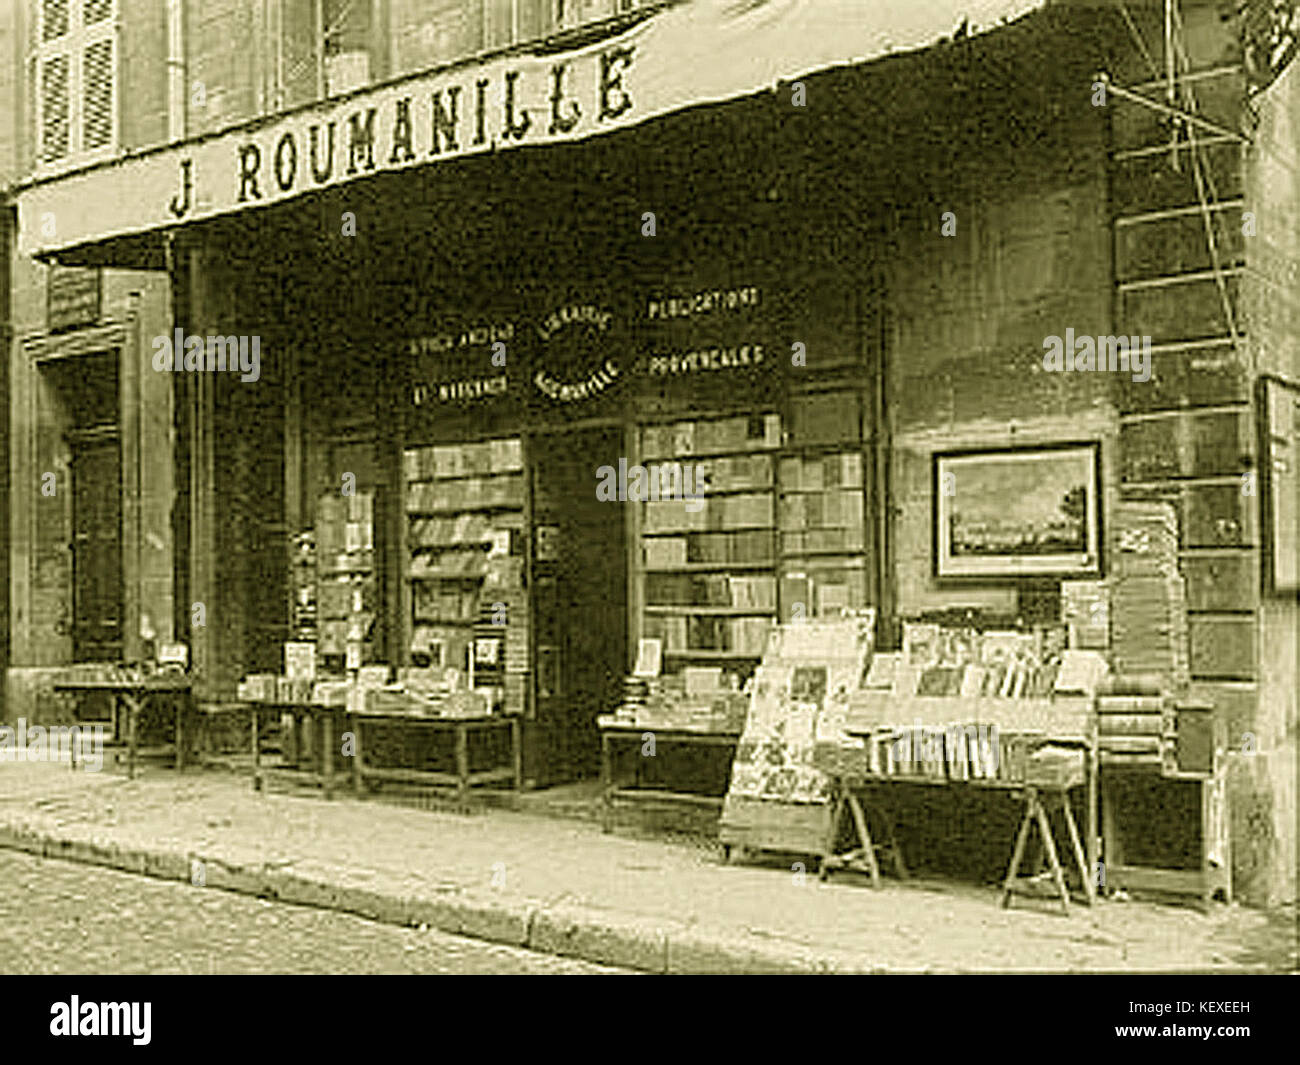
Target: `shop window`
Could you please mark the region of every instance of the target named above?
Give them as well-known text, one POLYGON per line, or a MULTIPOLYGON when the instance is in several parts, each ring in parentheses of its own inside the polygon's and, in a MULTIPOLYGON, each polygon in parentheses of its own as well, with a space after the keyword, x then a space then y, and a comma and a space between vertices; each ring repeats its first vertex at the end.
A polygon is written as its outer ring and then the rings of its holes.
POLYGON ((409 73, 524 42, 542 39, 560 31, 573 30, 648 6, 647 0, 389 0, 388 21, 385 30, 391 51, 391 75, 409 73))
POLYGON ((114 0, 42 0, 37 8, 39 27, 34 65, 37 148, 38 164, 49 165, 69 160, 81 161, 114 150, 117 139, 117 48, 114 0))
POLYGON ((555 19, 557 27, 567 29, 595 22, 634 10, 639 7, 649 6, 646 0, 553 0, 555 8, 555 19))
POLYGON ((518 438, 408 449, 404 454, 404 570, 406 659, 424 672, 416 680, 456 687, 460 676, 468 677, 470 685, 484 690, 491 702, 511 713, 524 712, 528 645, 528 609, 524 588, 525 483, 522 444, 518 438))
POLYGON ((676 675, 686 668, 712 668, 723 681, 738 686, 760 659, 777 607, 774 489, 782 419, 773 412, 720 418, 699 418, 642 428, 640 465, 648 483, 640 519, 645 605, 640 630, 643 637, 661 643, 665 672, 676 675))
POLYGON ((286 0, 279 14, 280 49, 277 94, 279 107, 289 107, 322 96, 338 95, 367 85, 383 74, 376 44, 381 38, 373 0, 286 0))
POLYGON ((351 90, 368 84, 372 74, 372 12, 369 0, 323 0, 322 9, 324 80, 326 95, 333 95, 351 90))

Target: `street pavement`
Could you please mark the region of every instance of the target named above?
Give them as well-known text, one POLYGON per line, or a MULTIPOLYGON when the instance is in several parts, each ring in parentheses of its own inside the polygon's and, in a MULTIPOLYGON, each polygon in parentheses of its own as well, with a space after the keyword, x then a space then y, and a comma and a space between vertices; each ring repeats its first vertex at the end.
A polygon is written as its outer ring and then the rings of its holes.
POLYGON ((428 930, 396 927, 341 913, 276 902, 0 849, 0 974, 46 975, 125 974, 325 974, 562 975, 617 974, 622 970, 428 930))
POLYGON ((874 891, 857 874, 838 874, 826 884, 779 858, 725 864, 707 849, 601 832, 598 825, 500 809, 464 815, 356 799, 254 793, 246 777, 211 770, 176 772, 155 768, 133 782, 115 773, 72 772, 65 765, 0 763, 0 845, 188 882, 198 867, 211 893, 221 888, 349 912, 399 925, 424 923, 452 933, 649 972, 1012 972, 1276 971, 1295 968, 1295 914, 1216 905, 1208 917, 1186 907, 1141 900, 1072 907, 1068 917, 1032 899, 1002 910, 996 886, 945 880, 887 880, 874 891))

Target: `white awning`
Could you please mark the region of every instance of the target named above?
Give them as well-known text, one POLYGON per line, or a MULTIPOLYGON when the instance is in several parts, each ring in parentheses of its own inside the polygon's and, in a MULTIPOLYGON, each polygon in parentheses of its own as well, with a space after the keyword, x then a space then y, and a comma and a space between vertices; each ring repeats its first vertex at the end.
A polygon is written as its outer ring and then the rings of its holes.
POLYGON ((445 159, 538 144, 573 141, 629 127, 687 107, 743 97, 814 72, 925 47, 965 26, 971 35, 1041 8, 1047 0, 693 0, 664 10, 616 35, 561 54, 512 54, 419 75, 193 139, 25 185, 18 194, 20 252, 47 254, 280 202, 383 172, 432 165, 445 159))

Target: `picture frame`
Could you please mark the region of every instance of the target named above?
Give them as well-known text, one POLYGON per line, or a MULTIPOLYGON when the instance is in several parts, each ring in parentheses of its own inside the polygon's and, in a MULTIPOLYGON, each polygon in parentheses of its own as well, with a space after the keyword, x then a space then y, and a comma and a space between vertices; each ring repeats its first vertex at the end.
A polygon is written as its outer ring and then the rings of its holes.
POLYGON ((1283 596, 1300 594, 1300 385, 1267 374, 1259 382, 1260 447, 1262 480, 1260 500, 1264 549, 1261 553, 1263 565, 1262 581, 1266 593, 1283 596))
POLYGON ((1102 516, 1100 444, 1094 441, 1007 448, 939 452, 932 455, 933 573, 937 579, 994 580, 1047 577, 1085 578, 1102 576, 1102 516))

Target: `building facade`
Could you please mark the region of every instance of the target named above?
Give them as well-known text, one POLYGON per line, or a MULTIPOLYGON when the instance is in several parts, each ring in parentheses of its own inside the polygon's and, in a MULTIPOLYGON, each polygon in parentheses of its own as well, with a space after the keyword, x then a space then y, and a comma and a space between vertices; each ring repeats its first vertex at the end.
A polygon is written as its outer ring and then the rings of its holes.
MULTIPOLYGON (((1131 498, 1168 500, 1178 515, 1192 688, 1212 703, 1227 738, 1237 893, 1264 904, 1294 897, 1297 631, 1294 391, 1298 383, 1297 79, 1277 5, 1026 1, 908 8, 810 0, 332 2, 328 0, 49 0, 19 4, 0 34, 13 44, 8 374, 8 717, 39 715, 50 678, 72 661, 139 657, 147 641, 186 640, 206 700, 232 699, 242 676, 278 669, 282 641, 311 636, 326 664, 463 663, 487 613, 506 618, 500 681, 505 707, 525 715, 525 776, 538 786, 591 773, 598 748, 594 717, 614 703, 641 638, 659 639, 667 669, 709 664, 742 682, 760 656, 765 624, 874 607, 882 646, 896 646, 903 621, 955 611, 1018 619, 1059 609, 1060 578, 952 579, 937 563, 937 455, 1083 444, 1097 448, 1101 516, 1131 498), (1124 370, 1050 364, 1051 338, 1122 338, 1148 354, 1124 370), (295 567, 308 550, 316 561, 364 558, 339 605, 298 596, 295 567), (638 469, 670 495, 706 485, 685 519, 638 493, 638 469)), ((1113 548, 1102 535, 1093 560, 1104 575, 1113 548)))

